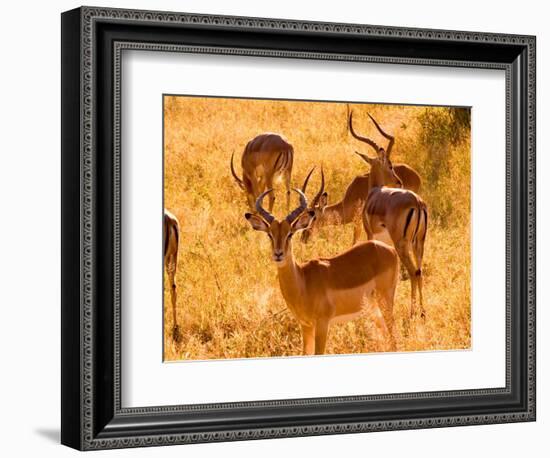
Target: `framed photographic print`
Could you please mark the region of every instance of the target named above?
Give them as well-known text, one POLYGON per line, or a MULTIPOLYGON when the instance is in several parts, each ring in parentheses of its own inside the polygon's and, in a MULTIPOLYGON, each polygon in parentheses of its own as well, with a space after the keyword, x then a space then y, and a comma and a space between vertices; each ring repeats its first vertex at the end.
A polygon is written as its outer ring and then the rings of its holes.
POLYGON ((62 444, 83 450, 528 421, 535 420, 535 37, 526 36, 82 7, 62 14, 62 444))

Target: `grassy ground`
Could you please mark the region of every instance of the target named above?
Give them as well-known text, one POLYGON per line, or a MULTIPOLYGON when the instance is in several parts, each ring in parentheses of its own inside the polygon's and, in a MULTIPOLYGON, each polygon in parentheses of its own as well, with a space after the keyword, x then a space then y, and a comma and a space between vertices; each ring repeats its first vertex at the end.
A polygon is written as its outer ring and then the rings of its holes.
MULTIPOLYGON (((165 206, 179 218, 181 233, 177 276, 178 300, 178 319, 183 336, 177 344, 171 337, 172 322, 169 289, 165 287, 165 322, 164 339, 166 360, 235 358, 298 355, 301 351, 301 339, 298 325, 287 308, 280 291, 268 237, 252 230, 244 218, 246 203, 244 194, 235 184, 229 170, 229 157, 235 152, 237 170, 240 175, 240 156, 246 143, 257 134, 267 131, 283 133, 295 148, 293 184, 299 186, 312 165, 324 164, 329 203, 338 201, 353 178, 368 171, 368 166, 351 152, 356 149, 370 154, 365 145, 357 142, 348 134, 346 124, 347 109, 346 104, 165 97, 165 206)), ((371 113, 385 129, 397 137, 392 156, 393 162, 405 162, 417 169, 423 178, 422 196, 429 206, 430 223, 424 260, 424 299, 427 316, 425 322, 418 317, 405 327, 410 302, 410 284, 408 280, 399 281, 395 310, 398 351, 459 349, 470 348, 470 155, 469 128, 459 124, 454 112, 439 108, 370 105, 352 105, 356 130, 370 136, 382 145, 383 140, 368 119, 367 112, 371 113)), ((326 353, 350 353, 384 351, 387 342, 366 313, 356 320, 331 326, 326 353)), ((294 254, 299 261, 336 254, 351 246, 352 226, 322 228, 307 246, 294 240, 294 254)), ((282 192, 273 212, 278 217, 285 216, 282 192)), ((319 177, 314 176, 309 188, 311 194, 317 189, 319 177)))

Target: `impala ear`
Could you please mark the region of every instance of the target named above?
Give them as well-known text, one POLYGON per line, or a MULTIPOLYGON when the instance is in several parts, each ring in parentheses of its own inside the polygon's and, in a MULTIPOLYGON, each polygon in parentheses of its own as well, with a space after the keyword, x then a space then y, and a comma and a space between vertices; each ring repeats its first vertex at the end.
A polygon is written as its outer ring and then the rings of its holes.
POLYGON ((366 162, 370 165, 372 166, 375 161, 375 159, 368 156, 366 154, 360 153, 357 151, 355 151, 355 155, 356 154, 359 156, 366 162))
POLYGON ((269 230, 269 226, 265 220, 259 216, 255 214, 249 213, 245 213, 245 217, 248 221, 254 230, 266 232, 270 231, 269 230))
POLYGON ((327 192, 323 192, 319 199, 319 207, 322 208, 326 207, 328 203, 328 196, 327 192))
POLYGON ((292 230, 295 232, 301 230, 307 229, 315 218, 315 211, 309 210, 304 212, 293 222, 292 226, 292 230))

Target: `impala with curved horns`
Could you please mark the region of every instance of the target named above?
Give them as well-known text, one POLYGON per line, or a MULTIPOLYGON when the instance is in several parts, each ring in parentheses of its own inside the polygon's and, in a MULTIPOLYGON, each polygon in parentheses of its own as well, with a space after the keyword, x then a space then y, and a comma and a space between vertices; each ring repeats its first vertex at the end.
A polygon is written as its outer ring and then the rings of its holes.
POLYGON ((292 235, 307 228, 315 217, 315 212, 306 210, 308 206, 306 196, 298 189, 293 189, 300 195, 300 205, 280 221, 262 207, 263 198, 273 191, 268 189, 257 198, 255 206, 257 214, 246 213, 245 217, 255 230, 265 232, 270 239, 272 247, 272 259, 276 263, 281 291, 289 309, 301 326, 304 355, 325 353, 329 325, 334 322, 352 319, 359 315, 365 306, 373 304, 375 297, 378 303, 374 315, 378 325, 388 333, 391 349, 396 350, 393 311, 394 299, 398 276, 398 257, 394 248, 378 241, 369 241, 361 243, 334 257, 314 259, 301 264, 295 261, 292 249, 292 235))
MULTIPOLYGON (((389 156, 393 143, 393 137, 384 133, 384 137, 390 140, 387 150, 381 147, 370 138, 358 135, 352 130, 354 137, 372 147, 378 156, 372 157, 355 151, 371 168, 369 176, 369 193, 362 214, 363 224, 369 240, 384 234, 388 234, 408 273, 411 283, 411 316, 415 314, 417 292, 419 297, 421 316, 425 317, 425 311, 423 305, 422 282, 422 264, 428 221, 428 215, 427 206, 420 196, 410 190, 398 189, 401 180, 397 177, 389 156)), ((374 119, 369 115, 379 130, 382 131, 374 119)), ((350 129, 352 129, 352 115, 350 114, 350 129)))
POLYGON ((167 272, 170 286, 171 299, 173 323, 172 336, 173 340, 178 341, 180 336, 179 327, 177 323, 177 315, 176 310, 177 300, 176 279, 179 242, 179 222, 175 215, 164 208, 163 232, 164 256, 164 265, 167 272))
MULTIPOLYGON (((352 244, 356 243, 361 233, 362 227, 362 210, 365 204, 370 189, 369 186, 370 172, 354 178, 347 188, 341 201, 328 205, 328 200, 324 192, 324 198, 316 198, 311 203, 311 209, 316 212, 316 218, 309 229, 302 233, 301 240, 306 243, 313 232, 323 227, 328 226, 353 224, 353 235, 352 244)), ((417 193, 421 186, 421 179, 418 173, 411 167, 405 164, 394 164, 393 168, 403 187, 417 193)), ((348 125, 352 135, 360 140, 364 138, 360 136, 353 130, 352 119, 350 114, 348 125)), ((305 193, 309 179, 314 169, 312 169, 306 178, 301 190, 305 193)), ((375 125, 386 138, 394 138, 382 130, 376 121, 371 117, 375 125)), ((324 191, 324 175, 321 169, 321 187, 324 191)))
MULTIPOLYGON (((293 163, 294 150, 292 145, 281 135, 274 133, 264 133, 249 141, 244 150, 241 161, 243 175, 242 179, 237 176, 233 163, 234 152, 232 155, 230 165, 232 175, 240 188, 245 192, 249 208, 253 211, 255 201, 260 194, 267 189, 272 189, 275 182, 284 178, 287 195, 287 211, 289 206, 290 192, 290 185, 293 163)), ((273 195, 269 196, 269 210, 272 211, 275 199, 273 195)))
MULTIPOLYGON (((382 136, 389 140, 388 146, 385 150, 381 148, 373 141, 367 137, 357 134, 353 127, 353 112, 350 112, 348 119, 348 128, 353 137, 358 140, 366 143, 377 150, 377 154, 383 150, 388 160, 391 160, 391 154, 395 141, 395 137, 385 132, 374 118, 368 113, 369 117, 382 136)), ((418 193, 421 186, 421 179, 419 174, 411 167, 405 164, 393 164, 393 172, 398 177, 401 182, 401 187, 412 191, 418 193)), ((369 177, 369 172, 364 177, 369 177)))

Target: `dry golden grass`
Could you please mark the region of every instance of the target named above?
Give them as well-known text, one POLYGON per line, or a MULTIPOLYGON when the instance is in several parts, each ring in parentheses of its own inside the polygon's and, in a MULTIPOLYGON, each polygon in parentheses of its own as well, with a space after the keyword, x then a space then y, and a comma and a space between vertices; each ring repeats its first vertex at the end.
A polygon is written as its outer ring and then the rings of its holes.
MULTIPOLYGON (((240 157, 246 143, 259 133, 270 131, 283 133, 294 146, 293 185, 299 186, 312 165, 324 164, 329 203, 338 201, 353 178, 368 171, 367 165, 351 152, 355 149, 370 153, 347 133, 346 104, 176 97, 165 97, 165 206, 179 218, 181 233, 177 276, 178 304, 177 315, 183 338, 177 343, 171 338, 172 320, 169 289, 164 292, 165 316, 164 344, 166 360, 211 359, 300 355, 301 339, 298 325, 287 308, 280 291, 268 237, 250 229, 243 215, 247 209, 245 197, 232 178, 229 168, 230 153, 235 152, 237 170, 240 175, 240 157)), ((385 130, 396 134, 396 143, 392 157, 394 162, 405 162, 417 169, 425 181, 421 193, 430 210, 430 222, 424 260, 424 299, 427 316, 425 321, 418 317, 406 326, 410 302, 410 281, 399 281, 395 305, 397 345, 399 351, 460 349, 470 348, 470 153, 469 134, 456 143, 446 138, 451 135, 445 129, 446 111, 440 108, 372 105, 352 105, 356 128, 382 143, 383 139, 368 120, 367 112, 373 114, 385 130)), ((367 313, 356 320, 331 326, 326 353, 339 354, 384 351, 387 344, 367 313)), ((331 256, 351 247, 352 226, 322 228, 307 246, 295 240, 293 246, 297 260, 302 261, 319 256, 331 256)), ((275 216, 284 216, 284 194, 280 193, 275 206, 275 216)), ((311 194, 317 188, 319 177, 315 176, 309 188, 311 194)))

